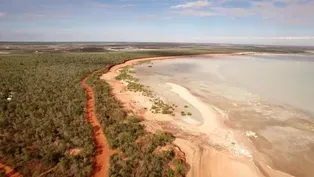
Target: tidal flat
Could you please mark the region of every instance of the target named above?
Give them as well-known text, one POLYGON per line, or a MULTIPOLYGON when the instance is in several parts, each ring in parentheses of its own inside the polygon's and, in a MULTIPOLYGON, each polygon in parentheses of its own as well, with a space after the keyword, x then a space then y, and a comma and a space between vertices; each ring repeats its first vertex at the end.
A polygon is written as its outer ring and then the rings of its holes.
MULTIPOLYGON (((135 66, 133 76, 138 78, 140 83, 149 87, 154 93, 166 101, 177 105, 176 111, 180 114, 176 114, 176 118, 186 124, 192 124, 196 126, 202 126, 208 117, 204 116, 200 108, 201 104, 189 97, 180 95, 178 90, 185 89, 201 102, 206 104, 220 115, 221 121, 233 131, 241 135, 240 143, 248 149, 256 166, 266 171, 270 168, 295 176, 306 177, 311 177, 314 172, 314 124, 314 55, 308 54, 257 54, 259 55, 196 57, 190 57, 167 60, 146 62, 135 66), (267 164, 266 168, 260 166, 260 161, 267 164)), ((220 139, 228 139, 228 135, 219 133, 220 139)))

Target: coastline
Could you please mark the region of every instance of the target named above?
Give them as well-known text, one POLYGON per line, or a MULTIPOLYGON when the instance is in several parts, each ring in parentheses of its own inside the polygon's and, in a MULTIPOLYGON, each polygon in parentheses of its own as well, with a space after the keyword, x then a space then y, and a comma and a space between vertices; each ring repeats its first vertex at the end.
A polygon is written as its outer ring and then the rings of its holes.
POLYGON ((238 132, 234 132, 227 126, 224 123, 223 115, 216 111, 214 107, 209 106, 203 103, 193 95, 185 88, 175 84, 169 83, 174 91, 187 101, 193 100, 190 103, 200 111, 203 117, 208 117, 203 124, 199 125, 188 124, 178 120, 169 115, 161 114, 155 114, 147 110, 147 107, 151 106, 150 100, 146 97, 138 93, 127 91, 124 83, 115 79, 119 73, 119 69, 124 67, 134 65, 146 61, 184 58, 189 57, 207 57, 224 56, 245 55, 243 53, 239 54, 215 54, 163 57, 157 57, 129 60, 122 64, 116 65, 110 68, 110 71, 100 77, 112 86, 112 92, 128 111, 145 119, 144 123, 149 131, 154 131, 160 129, 173 133, 176 138, 174 143, 182 149, 186 155, 187 163, 192 166, 187 176, 236 176, 250 177, 255 176, 291 176, 270 168, 265 164, 261 163, 255 164, 254 157, 244 149, 238 149, 238 152, 232 153, 235 148, 229 142, 241 142, 236 144, 243 144, 248 145, 238 132), (221 138, 227 133, 227 138, 221 138))

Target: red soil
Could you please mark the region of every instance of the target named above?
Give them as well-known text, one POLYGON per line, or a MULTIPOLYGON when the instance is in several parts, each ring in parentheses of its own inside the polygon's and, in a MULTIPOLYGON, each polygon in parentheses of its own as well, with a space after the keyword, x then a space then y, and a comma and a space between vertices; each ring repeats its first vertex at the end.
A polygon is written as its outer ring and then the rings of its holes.
POLYGON ((5 171, 5 175, 8 177, 21 177, 23 176, 10 167, 5 165, 5 164, 0 163, 0 169, 4 169, 5 171))
POLYGON ((93 176, 96 177, 108 177, 109 160, 111 152, 102 128, 96 116, 95 109, 94 93, 91 86, 89 86, 86 82, 88 76, 81 80, 81 84, 82 86, 85 90, 87 94, 86 109, 87 118, 89 123, 92 125, 93 129, 94 142, 96 146, 96 155, 94 165, 94 169, 93 176))

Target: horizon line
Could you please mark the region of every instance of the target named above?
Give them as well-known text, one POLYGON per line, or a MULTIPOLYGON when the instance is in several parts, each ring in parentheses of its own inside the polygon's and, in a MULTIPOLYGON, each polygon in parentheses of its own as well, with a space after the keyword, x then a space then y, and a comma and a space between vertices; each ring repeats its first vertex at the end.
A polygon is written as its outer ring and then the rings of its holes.
POLYGON ((173 44, 194 44, 221 45, 232 45, 251 46, 269 46, 288 47, 314 47, 314 45, 303 45, 283 44, 255 44, 233 43, 228 43, 206 42, 183 42, 171 41, 173 42, 168 41, 162 42, 160 41, 156 42, 152 41, 148 42, 140 41, 37 41, 33 40, 19 41, 15 40, 9 41, 1 41, 0 39, 0 44, 3 43, 146 43, 173 44))

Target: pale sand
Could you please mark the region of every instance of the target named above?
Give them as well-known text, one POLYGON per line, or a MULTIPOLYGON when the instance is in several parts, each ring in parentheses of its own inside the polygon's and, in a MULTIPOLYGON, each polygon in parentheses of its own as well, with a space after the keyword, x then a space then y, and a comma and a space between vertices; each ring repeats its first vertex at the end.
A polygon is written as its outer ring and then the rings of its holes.
POLYGON ((208 133, 208 134, 213 132, 214 130, 223 125, 218 119, 217 116, 217 114, 212 108, 205 104, 203 102, 193 95, 185 88, 179 85, 172 83, 165 83, 172 87, 171 91, 178 94, 181 98, 185 100, 196 108, 201 114, 204 123, 199 126, 200 129, 202 129, 202 131, 208 133))
POLYGON ((186 158, 190 165, 191 165, 191 169, 187 175, 189 177, 197 177, 195 176, 204 177, 261 177, 263 176, 255 166, 252 162, 245 160, 247 159, 235 158, 225 153, 217 151, 212 148, 204 146, 200 146, 196 145, 192 142, 179 138, 177 138, 174 143, 180 147, 182 151, 186 152, 186 158))
MULTIPOLYGON (((224 117, 223 112, 214 107, 207 105, 193 95, 185 88, 175 84, 171 83, 172 91, 176 93, 183 99, 187 101, 199 110, 204 120, 202 124, 195 123, 191 117, 183 121, 169 115, 159 114, 155 114, 150 111, 148 111, 152 104, 148 97, 146 97, 139 93, 130 92, 126 90, 126 85, 122 82, 116 80, 115 78, 119 73, 119 69, 126 66, 136 64, 142 61, 153 60, 176 59, 181 57, 157 57, 131 60, 119 65, 112 67, 108 72, 100 77, 108 82, 113 88, 112 92, 118 100, 122 102, 125 108, 133 114, 141 116, 145 119, 144 123, 148 131, 152 131, 162 129, 169 131, 177 137, 174 143, 180 147, 184 152, 188 163, 190 164, 191 168, 188 174, 189 177, 257 177, 268 176, 272 177, 283 176, 283 177, 290 176, 278 171, 269 168, 263 163, 258 163, 259 168, 256 167, 249 151, 242 146, 247 143, 238 143, 240 135, 224 125, 224 117), (214 148, 217 144, 224 149, 220 152, 214 148), (236 144, 231 144, 232 141, 236 144)), ((210 54, 201 56, 218 56, 210 54)), ((221 56, 229 56, 227 55, 218 55, 221 56)))
MULTIPOLYGON (((172 83, 166 83, 172 87, 171 91, 179 95, 183 99, 195 107, 200 113, 203 119, 203 123, 193 127, 193 130, 189 131, 197 131, 200 133, 205 133, 210 139, 210 144, 217 144, 227 149, 236 155, 240 155, 248 157, 252 156, 248 150, 244 147, 240 146, 237 142, 236 138, 233 135, 234 132, 223 123, 224 119, 222 118, 224 117, 222 111, 218 111, 209 105, 204 103, 198 98, 191 94, 189 90, 179 85, 172 83), (233 145, 232 146, 232 142, 237 144, 233 145)), ((192 121, 188 119, 188 122, 185 120, 183 121, 188 123, 192 121)), ((191 125, 196 125, 192 123, 191 125)), ((189 128, 184 128, 187 129, 189 128)))

